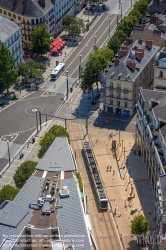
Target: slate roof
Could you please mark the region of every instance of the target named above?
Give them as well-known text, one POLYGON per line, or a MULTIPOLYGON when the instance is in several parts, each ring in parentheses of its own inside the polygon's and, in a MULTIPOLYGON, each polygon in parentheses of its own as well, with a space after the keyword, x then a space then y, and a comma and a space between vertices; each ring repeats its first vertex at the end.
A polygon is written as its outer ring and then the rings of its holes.
POLYGON ((13 22, 1 16, 0 17, 0 41, 4 43, 8 38, 9 40, 9 36, 10 38, 19 28, 19 26, 13 22))
POLYGON ((60 188, 64 187, 62 186, 67 186, 69 190, 70 196, 69 194, 69 198, 65 198, 59 199, 59 205, 62 205, 62 208, 58 209, 57 220, 58 226, 60 230, 62 236, 62 240, 64 240, 65 247, 72 245, 72 244, 75 245, 75 250, 89 250, 91 249, 89 240, 88 233, 85 223, 85 221, 81 204, 80 195, 77 188, 75 179, 73 178, 69 178, 71 179, 65 179, 61 180, 60 188))
POLYGON ((104 74, 105 77, 110 78, 112 73, 115 72, 113 79, 118 79, 119 74, 122 73, 122 75, 119 81, 122 80, 126 80, 126 76, 128 75, 128 81, 133 81, 133 83, 142 70, 154 56, 160 47, 153 45, 151 50, 147 49, 144 42, 141 44, 137 42, 139 41, 135 41, 134 44, 132 44, 128 46, 128 54, 120 58, 119 57, 120 61, 119 65, 115 66, 113 63, 108 69, 107 68, 108 72, 104 74), (139 48, 144 48, 144 55, 141 61, 136 59, 135 56, 135 51, 136 47, 139 48), (134 71, 132 70, 126 65, 128 60, 135 61, 136 63, 136 70, 134 71))
POLYGON ((160 176, 159 180, 160 178, 160 183, 162 198, 162 200, 166 200, 166 175, 162 175, 164 176, 160 176))
POLYGON ((40 5, 38 0, 27 0, 27 6, 25 10, 25 12, 23 15, 22 8, 22 0, 17 0, 17 2, 15 7, 13 10, 13 5, 12 0, 0 0, 0 9, 1 7, 12 12, 14 12, 21 15, 32 17, 38 17, 43 16, 43 14, 47 12, 53 5, 51 1, 52 0, 45 0, 45 7, 43 7, 40 5))
POLYGON ((33 210, 29 208, 29 203, 34 202, 36 202, 42 186, 44 179, 32 175, 27 181, 26 183, 17 195, 13 201, 5 201, 0 207, 0 246, 7 236, 9 236, 9 238, 16 239, 19 234, 20 234, 22 230, 28 223, 31 218, 33 211, 33 210), (5 216, 4 215, 6 216, 1 219, 1 216, 5 216))
POLYGON ((76 166, 73 160, 73 157, 72 152, 70 146, 69 148, 68 139, 65 137, 56 137, 56 138, 47 151, 43 157, 39 162, 35 168, 40 170, 47 171, 56 172, 61 171, 74 171, 76 166))

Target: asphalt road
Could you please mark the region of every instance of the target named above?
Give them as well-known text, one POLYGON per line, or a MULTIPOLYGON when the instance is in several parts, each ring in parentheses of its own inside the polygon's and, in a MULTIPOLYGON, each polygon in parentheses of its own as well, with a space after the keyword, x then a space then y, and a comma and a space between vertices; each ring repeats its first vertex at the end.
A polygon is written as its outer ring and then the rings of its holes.
MULTIPOLYGON (((76 48, 72 53, 70 57, 65 60, 65 71, 68 71, 69 76, 74 78, 78 77, 79 73, 80 56, 81 54, 81 67, 84 67, 87 60, 91 52, 93 52, 93 47, 95 43, 95 35, 96 37, 96 45, 97 47, 101 47, 108 38, 109 34, 109 17, 110 19, 110 34, 115 27, 117 23, 117 17, 116 15, 112 15, 109 13, 103 13, 102 15, 98 17, 93 26, 92 26, 87 34, 82 41, 76 48)), ((64 71, 64 75, 66 74, 64 71)))

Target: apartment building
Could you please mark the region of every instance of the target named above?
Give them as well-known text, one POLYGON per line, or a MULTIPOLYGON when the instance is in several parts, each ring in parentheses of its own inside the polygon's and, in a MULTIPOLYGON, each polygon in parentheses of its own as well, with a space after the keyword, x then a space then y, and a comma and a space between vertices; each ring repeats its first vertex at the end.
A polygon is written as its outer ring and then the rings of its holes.
POLYGON ((0 16, 0 43, 4 43, 4 44, 10 51, 12 55, 13 53, 14 59, 14 68, 17 68, 20 62, 21 63, 23 61, 23 57, 22 42, 21 38, 22 36, 21 31, 19 26, 13 22, 7 19, 0 16))
POLYGON ((144 42, 149 39, 153 40, 153 44, 160 47, 161 50, 164 46, 165 48, 166 38, 166 16, 162 14, 158 14, 156 13, 152 15, 146 14, 146 15, 143 19, 141 25, 135 25, 133 28, 133 30, 131 36, 134 40, 138 40, 140 37, 144 39, 143 40, 144 42))
MULTIPOLYGON (((166 175, 166 93, 161 91, 157 91, 144 89, 140 89, 138 94, 137 111, 136 126, 136 130, 135 139, 137 144, 140 151, 140 154, 144 161, 147 172, 153 189, 156 196, 156 220, 158 224, 158 232, 160 231, 163 218, 162 200, 166 199, 161 197, 161 177, 166 175)), ((164 187, 162 195, 166 198, 166 189, 164 187)), ((164 212, 166 217, 166 210, 164 207, 164 212)), ((166 219, 164 219, 164 220, 166 224, 166 219)))
POLYGON ((153 14, 157 12, 160 13, 165 14, 166 8, 166 0, 152 0, 149 5, 148 8, 148 12, 151 14, 153 14))
POLYGON ((19 0, 11 0, 3 1, 5 0, 0 0, 0 15, 11 20, 20 25, 21 31, 22 31, 22 35, 23 47, 27 47, 28 48, 31 41, 30 32, 32 32, 35 28, 39 26, 39 25, 46 24, 48 30, 53 36, 55 32, 55 23, 54 4, 54 0, 23 0, 25 1, 19 0))
POLYGON ((122 45, 117 54, 106 70, 103 76, 104 80, 103 89, 104 96, 103 100, 104 110, 109 113, 122 114, 120 115, 132 116, 134 113, 136 108, 137 96, 139 87, 148 88, 152 88, 153 76, 153 69, 154 59, 155 55, 159 49, 159 47, 154 45, 152 40, 147 40, 145 43, 141 37, 138 41, 133 42, 133 38, 128 38, 124 44, 122 45))
POLYGON ((153 89, 159 90, 166 91, 166 48, 164 47, 161 51, 156 54, 154 68, 154 76, 153 89))

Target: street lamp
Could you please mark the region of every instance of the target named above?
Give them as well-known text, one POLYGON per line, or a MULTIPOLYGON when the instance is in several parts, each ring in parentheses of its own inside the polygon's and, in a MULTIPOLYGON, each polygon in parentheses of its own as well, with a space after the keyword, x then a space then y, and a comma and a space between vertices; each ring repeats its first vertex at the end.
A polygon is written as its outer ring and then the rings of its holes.
POLYGON ((110 18, 108 19, 109 23, 109 38, 110 36, 110 18))
POLYGON ((81 55, 79 55, 80 59, 79 68, 79 83, 80 85, 80 81, 81 69, 81 55))
POLYGON ((7 139, 6 143, 7 141, 8 151, 9 164, 10 166, 10 154, 9 145, 9 141, 7 139))
POLYGON ((96 40, 97 36, 95 36, 95 48, 96 46, 96 40))
POLYGON ((67 96, 66 94, 68 100, 68 71, 66 71, 67 81, 67 96))
POLYGON ((123 5, 122 1, 118 4, 121 5, 121 19, 122 17, 122 3, 123 5))
POLYGON ((132 0, 131 1, 131 9, 132 7, 132 0))

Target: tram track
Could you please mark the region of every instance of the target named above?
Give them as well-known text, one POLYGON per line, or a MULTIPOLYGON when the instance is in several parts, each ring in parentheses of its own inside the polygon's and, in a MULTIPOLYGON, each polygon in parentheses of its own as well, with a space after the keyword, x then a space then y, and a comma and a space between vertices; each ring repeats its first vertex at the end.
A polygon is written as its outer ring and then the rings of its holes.
POLYGON ((85 166, 83 157, 82 153, 83 147, 82 142, 85 141, 89 141, 88 137, 86 136, 85 135, 85 127, 82 125, 78 123, 73 123, 69 122, 67 125, 67 128, 70 135, 70 139, 73 150, 75 152, 76 160, 78 168, 81 173, 83 181, 85 192, 87 196, 87 203, 88 209, 87 213, 89 214, 90 222, 91 222, 92 234, 94 236, 96 244, 98 248, 98 250, 119 250, 121 249, 115 228, 112 220, 109 213, 110 213, 109 210, 102 212, 99 207, 94 193, 93 187, 89 178, 87 170, 85 166))

